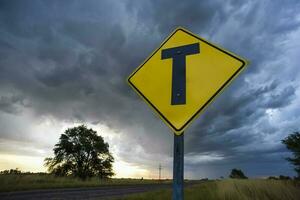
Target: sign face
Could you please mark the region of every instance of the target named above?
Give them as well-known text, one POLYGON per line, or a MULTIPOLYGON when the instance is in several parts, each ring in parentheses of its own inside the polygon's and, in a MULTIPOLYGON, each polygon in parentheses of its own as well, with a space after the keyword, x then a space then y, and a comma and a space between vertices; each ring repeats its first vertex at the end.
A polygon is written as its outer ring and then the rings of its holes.
POLYGON ((133 88, 158 114, 167 125, 173 130, 175 134, 180 135, 196 116, 207 107, 212 100, 245 68, 246 61, 239 57, 205 40, 182 28, 177 28, 161 45, 158 49, 153 52, 129 77, 128 82, 133 88))

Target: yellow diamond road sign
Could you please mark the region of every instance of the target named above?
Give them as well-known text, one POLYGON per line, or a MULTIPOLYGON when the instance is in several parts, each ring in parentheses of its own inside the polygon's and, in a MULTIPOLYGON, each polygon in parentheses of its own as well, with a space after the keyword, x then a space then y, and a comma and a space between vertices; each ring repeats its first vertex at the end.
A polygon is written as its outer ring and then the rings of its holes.
POLYGON ((245 68, 246 61, 236 55, 213 44, 182 28, 177 28, 161 45, 158 49, 157 49, 132 73, 128 79, 129 83, 133 88, 158 114, 167 125, 173 130, 175 134, 180 135, 196 116, 207 107, 210 102, 245 68))

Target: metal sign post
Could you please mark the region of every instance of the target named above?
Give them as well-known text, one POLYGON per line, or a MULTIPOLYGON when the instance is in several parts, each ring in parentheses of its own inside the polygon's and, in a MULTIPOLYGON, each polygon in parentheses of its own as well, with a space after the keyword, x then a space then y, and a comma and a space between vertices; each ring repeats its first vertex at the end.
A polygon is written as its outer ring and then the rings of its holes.
POLYGON ((174 147, 173 166, 173 200, 183 200, 184 196, 184 150, 184 134, 182 133, 183 134, 179 135, 174 134, 174 147))

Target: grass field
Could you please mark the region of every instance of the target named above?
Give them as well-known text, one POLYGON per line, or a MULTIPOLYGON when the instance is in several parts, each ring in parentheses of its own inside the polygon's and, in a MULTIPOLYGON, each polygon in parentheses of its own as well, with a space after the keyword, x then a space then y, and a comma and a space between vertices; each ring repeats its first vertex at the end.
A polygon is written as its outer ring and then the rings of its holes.
MULTIPOLYGON (((92 178, 85 181, 78 179, 70 177, 56 177, 51 175, 43 174, 19 174, 17 175, 10 174, 6 175, 0 175, 0 192, 36 189, 57 188, 90 187, 103 186, 116 185, 120 185, 151 184, 160 183, 155 180, 125 179, 113 179, 101 180, 98 178, 92 178)), ((164 183, 170 183, 170 181, 164 181, 164 183)))
MULTIPOLYGON (((239 180, 227 179, 229 180, 215 181, 207 181, 189 188, 185 189, 185 200, 254 200, 300 200, 300 182, 293 181, 289 180, 285 181, 281 180, 239 180)), ((88 187, 119 185, 154 184, 160 182, 153 180, 127 179, 119 179, 99 180, 98 178, 94 178, 84 181, 69 177, 55 177, 51 175, 43 174, 24 174, 20 175, 0 175, 0 192, 9 191, 52 188, 88 187)), ((172 191, 170 190, 162 190, 158 191, 132 195, 121 198, 116 198, 119 200, 166 200, 171 199, 172 191)), ((170 183, 170 181, 165 181, 165 183, 170 183)))
MULTIPOLYGON (((267 180, 223 180, 221 181, 209 181, 192 187, 185 190, 185 200, 300 200, 300 183, 293 181, 267 180)), ((160 191, 152 192, 135 195, 130 196, 121 198, 115 198, 118 200, 166 200, 171 199, 171 190, 162 190, 160 191)))

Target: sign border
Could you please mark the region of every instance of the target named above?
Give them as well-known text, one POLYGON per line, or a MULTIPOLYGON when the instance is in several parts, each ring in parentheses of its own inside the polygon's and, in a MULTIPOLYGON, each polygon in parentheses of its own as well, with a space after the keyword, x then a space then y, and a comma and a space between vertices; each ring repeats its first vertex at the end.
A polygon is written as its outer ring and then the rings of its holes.
POLYGON ((127 79, 128 84, 140 95, 159 116, 174 132, 177 135, 181 135, 188 126, 199 114, 205 110, 208 106, 216 97, 218 95, 230 84, 230 82, 234 80, 241 71, 243 71, 248 63, 247 61, 241 58, 233 53, 226 50, 212 43, 207 41, 200 37, 183 28, 184 27, 177 27, 161 44, 149 57, 145 59, 145 61, 134 70, 127 79), (147 62, 147 61, 151 59, 154 54, 159 51, 166 42, 179 30, 180 30, 196 38, 210 46, 217 49, 222 52, 240 61, 242 64, 236 72, 217 90, 204 105, 200 107, 186 123, 178 129, 154 106, 143 94, 130 80, 147 62))

